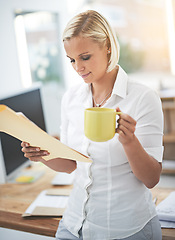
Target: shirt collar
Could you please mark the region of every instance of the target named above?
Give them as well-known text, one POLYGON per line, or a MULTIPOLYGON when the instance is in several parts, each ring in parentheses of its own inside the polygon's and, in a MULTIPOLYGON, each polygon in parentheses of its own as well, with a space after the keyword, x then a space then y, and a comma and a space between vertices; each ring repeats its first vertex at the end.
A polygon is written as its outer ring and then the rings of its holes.
POLYGON ((112 95, 117 95, 121 97, 121 98, 125 98, 127 94, 127 86, 128 76, 126 72, 118 65, 119 68, 118 71, 117 77, 115 82, 114 85, 112 93, 112 95))

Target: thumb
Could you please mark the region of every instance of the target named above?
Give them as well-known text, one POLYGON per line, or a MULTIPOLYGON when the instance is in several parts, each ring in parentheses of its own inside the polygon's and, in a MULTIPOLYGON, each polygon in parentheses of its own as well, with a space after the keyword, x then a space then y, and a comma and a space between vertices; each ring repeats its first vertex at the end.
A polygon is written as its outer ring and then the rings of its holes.
POLYGON ((116 109, 116 112, 121 112, 121 110, 118 106, 116 109))

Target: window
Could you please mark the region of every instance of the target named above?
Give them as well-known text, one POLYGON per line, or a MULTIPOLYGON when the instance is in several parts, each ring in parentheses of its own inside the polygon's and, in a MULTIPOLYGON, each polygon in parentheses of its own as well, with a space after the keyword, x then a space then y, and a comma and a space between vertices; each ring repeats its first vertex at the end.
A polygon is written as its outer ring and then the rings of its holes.
POLYGON ((21 77, 24 86, 30 86, 34 82, 40 81, 44 83, 53 82, 63 85, 61 56, 60 47, 59 40, 60 42, 59 29, 59 14, 51 12, 44 11, 28 12, 17 11, 15 13, 15 30, 17 46, 20 67, 21 77))

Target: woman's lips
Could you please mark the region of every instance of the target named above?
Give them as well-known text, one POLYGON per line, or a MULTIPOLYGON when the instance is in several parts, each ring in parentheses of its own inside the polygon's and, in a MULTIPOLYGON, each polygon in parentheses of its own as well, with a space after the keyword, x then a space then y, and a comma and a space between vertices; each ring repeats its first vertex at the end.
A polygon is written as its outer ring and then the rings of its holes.
POLYGON ((90 75, 90 71, 89 73, 81 75, 81 76, 83 79, 88 77, 90 75))

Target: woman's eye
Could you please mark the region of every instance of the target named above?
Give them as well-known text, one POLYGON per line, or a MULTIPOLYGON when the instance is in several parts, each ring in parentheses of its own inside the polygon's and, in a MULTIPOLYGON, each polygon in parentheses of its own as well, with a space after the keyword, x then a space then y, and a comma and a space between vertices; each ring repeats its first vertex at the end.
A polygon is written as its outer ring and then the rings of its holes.
POLYGON ((74 59, 70 59, 70 62, 73 63, 76 61, 74 59))
POLYGON ((91 56, 89 55, 87 56, 83 56, 82 59, 86 61, 87 60, 89 60, 91 56))

